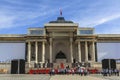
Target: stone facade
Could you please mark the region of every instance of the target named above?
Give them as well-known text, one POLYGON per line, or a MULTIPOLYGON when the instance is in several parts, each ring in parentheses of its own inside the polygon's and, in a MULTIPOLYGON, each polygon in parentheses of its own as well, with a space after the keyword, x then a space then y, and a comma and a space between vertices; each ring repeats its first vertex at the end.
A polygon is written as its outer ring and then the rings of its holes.
POLYGON ((60 63, 70 64, 71 68, 72 67, 72 63, 82 63, 80 64, 89 63, 94 67, 94 63, 98 62, 97 61, 97 50, 96 43, 99 42, 120 42, 120 35, 112 34, 95 34, 94 32, 94 28, 86 28, 78 27, 80 26, 76 23, 71 22, 73 21, 67 21, 63 18, 65 17, 58 17, 56 21, 50 21, 49 23, 45 24, 43 28, 29 28, 28 30, 28 34, 20 35, 0 35, 0 42, 24 42, 26 45, 26 53, 25 51, 26 58, 25 58, 27 66, 29 67, 33 67, 34 68, 37 64, 37 67, 40 63, 40 67, 46 67, 47 62, 48 63, 53 64, 53 67, 59 64, 60 63))

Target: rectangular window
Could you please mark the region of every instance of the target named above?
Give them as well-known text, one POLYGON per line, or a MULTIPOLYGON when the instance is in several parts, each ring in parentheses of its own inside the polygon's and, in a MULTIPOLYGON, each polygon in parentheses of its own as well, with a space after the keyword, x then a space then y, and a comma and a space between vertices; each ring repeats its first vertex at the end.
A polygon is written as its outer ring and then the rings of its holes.
POLYGON ((87 29, 83 30, 85 29, 79 29, 77 33, 79 35, 83 34, 81 35, 85 34, 94 34, 94 33, 93 29, 89 29, 91 30, 87 29))
POLYGON ((79 33, 82 34, 93 34, 93 30, 79 30, 79 33))
POLYGON ((30 30, 30 34, 35 35, 44 35, 45 34, 44 30, 30 30))

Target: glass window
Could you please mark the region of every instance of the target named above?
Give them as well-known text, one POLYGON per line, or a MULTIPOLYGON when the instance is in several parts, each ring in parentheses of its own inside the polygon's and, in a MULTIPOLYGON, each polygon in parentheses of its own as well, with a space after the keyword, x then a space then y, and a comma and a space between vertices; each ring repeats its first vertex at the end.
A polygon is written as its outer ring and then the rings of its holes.
POLYGON ((40 35, 38 34, 43 35, 44 34, 44 30, 30 30, 30 34, 35 35, 40 35))
POLYGON ((93 34, 93 30, 79 30, 79 34, 93 34))

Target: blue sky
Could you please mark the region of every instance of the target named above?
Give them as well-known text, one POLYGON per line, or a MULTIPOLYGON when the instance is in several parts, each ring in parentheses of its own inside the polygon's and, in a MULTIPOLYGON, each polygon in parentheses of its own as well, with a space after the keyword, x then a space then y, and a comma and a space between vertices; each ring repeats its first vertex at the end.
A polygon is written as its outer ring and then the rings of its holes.
POLYGON ((75 22, 75 23, 79 23, 79 27, 94 27, 96 31, 95 32, 95 33, 100 34, 110 34, 108 33, 116 34, 120 34, 120 4, 119 6, 120 0, 74 0, 76 1, 70 0, 0 0, 0 34, 23 34, 27 33, 27 28, 32 27, 44 27, 44 23, 47 23, 52 20, 56 20, 56 19, 59 15, 59 11, 61 7, 63 14, 66 20, 71 20, 75 22))

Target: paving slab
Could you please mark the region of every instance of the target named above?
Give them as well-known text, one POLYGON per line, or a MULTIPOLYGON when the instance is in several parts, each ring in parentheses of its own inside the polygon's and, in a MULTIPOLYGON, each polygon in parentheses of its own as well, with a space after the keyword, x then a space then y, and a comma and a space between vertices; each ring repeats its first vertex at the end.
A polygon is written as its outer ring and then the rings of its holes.
POLYGON ((91 76, 86 76, 74 75, 57 75, 53 76, 49 79, 52 80, 105 80, 107 79, 103 79, 91 76))
POLYGON ((114 76, 116 75, 108 76, 104 76, 100 74, 93 74, 95 75, 91 75, 89 76, 100 78, 104 80, 104 79, 109 80, 120 80, 120 76, 114 76))
POLYGON ((36 75, 32 74, 0 74, 0 80, 50 80, 50 76, 49 75, 35 74, 36 75))
POLYGON ((48 74, 19 74, 21 75, 17 74, 0 74, 0 80, 120 80, 120 76, 112 76, 108 77, 110 76, 105 77, 99 74, 97 74, 85 76, 75 75, 77 74, 73 75, 55 75, 51 76, 48 74))

